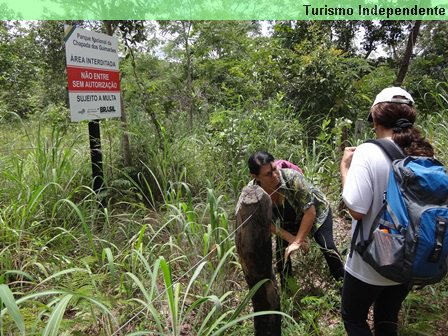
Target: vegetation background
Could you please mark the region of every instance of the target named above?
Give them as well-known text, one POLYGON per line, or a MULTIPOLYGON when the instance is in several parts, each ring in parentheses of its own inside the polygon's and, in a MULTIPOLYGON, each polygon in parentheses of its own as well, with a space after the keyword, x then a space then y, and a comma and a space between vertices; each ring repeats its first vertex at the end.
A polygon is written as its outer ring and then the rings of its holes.
MULTIPOLYGON (((340 200, 339 162, 344 146, 359 144, 373 135, 365 119, 373 98, 384 86, 402 85, 414 95, 420 114, 417 124, 435 146, 438 159, 447 164, 448 129, 448 21, 224 21, 75 21, 0 21, 0 335, 249 335, 253 333, 251 302, 234 247, 234 207, 241 188, 250 180, 245 160, 256 149, 267 149, 278 158, 289 159, 302 167, 307 178, 324 190, 331 200, 335 216, 335 237, 340 250, 347 254, 350 220, 340 200), (121 80, 124 108, 122 120, 101 120, 105 186, 98 195, 92 189, 87 123, 70 123, 67 103, 63 27, 65 22, 119 37, 121 80)), ((333 283, 320 255, 314 246, 310 254, 303 257, 298 281, 282 293, 283 335, 344 335, 339 313, 339 284, 333 283)), ((447 335, 448 279, 438 284, 414 291, 406 299, 400 322, 400 335, 447 335)))

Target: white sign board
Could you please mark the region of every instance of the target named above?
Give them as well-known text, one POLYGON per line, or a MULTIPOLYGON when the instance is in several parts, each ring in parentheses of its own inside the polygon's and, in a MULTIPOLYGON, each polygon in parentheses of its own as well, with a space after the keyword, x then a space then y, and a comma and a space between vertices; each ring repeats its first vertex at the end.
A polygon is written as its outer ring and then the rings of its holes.
POLYGON ((79 28, 68 26, 65 29, 65 41, 68 87, 69 100, 71 115, 71 120, 76 122, 84 120, 90 120, 117 117, 121 117, 120 92, 120 81, 118 51, 118 40, 108 35, 94 32, 79 28))

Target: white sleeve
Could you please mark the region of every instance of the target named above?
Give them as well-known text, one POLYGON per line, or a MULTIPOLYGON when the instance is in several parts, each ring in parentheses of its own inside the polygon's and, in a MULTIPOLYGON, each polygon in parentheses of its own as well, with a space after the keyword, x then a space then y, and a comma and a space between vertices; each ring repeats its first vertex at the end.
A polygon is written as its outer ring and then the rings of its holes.
POLYGON ((372 144, 363 144, 358 146, 354 153, 351 164, 346 177, 342 195, 344 202, 349 209, 362 214, 366 214, 369 210, 372 204, 373 196, 373 188, 372 171, 370 165, 370 160, 372 156, 372 144))

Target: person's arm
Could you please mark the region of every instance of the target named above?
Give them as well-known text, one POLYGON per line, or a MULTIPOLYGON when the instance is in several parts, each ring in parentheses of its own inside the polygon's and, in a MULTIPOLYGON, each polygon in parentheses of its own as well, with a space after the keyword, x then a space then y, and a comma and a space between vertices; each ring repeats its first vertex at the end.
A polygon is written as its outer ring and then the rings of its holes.
POLYGON ((309 249, 309 243, 307 237, 313 226, 316 216, 316 210, 314 204, 304 211, 304 213, 300 225, 299 230, 294 239, 286 249, 285 252, 285 258, 288 258, 291 252, 301 249, 305 253, 307 253, 309 249))
POLYGON ((277 235, 281 238, 286 241, 290 244, 293 242, 294 242, 295 236, 290 233, 287 231, 281 228, 276 226, 275 224, 271 223, 271 231, 272 233, 277 235))
POLYGON ((358 221, 363 219, 364 214, 357 212, 349 208, 348 207, 348 211, 352 218, 358 221))
POLYGON ((356 149, 356 147, 345 147, 342 159, 341 158, 340 169, 342 187, 344 187, 347 174, 350 167, 353 155, 356 149))
POLYGON ((316 216, 316 210, 314 205, 312 205, 307 209, 305 210, 300 225, 299 230, 294 240, 294 242, 299 244, 306 240, 307 237, 313 226, 316 216))
MULTIPOLYGON (((356 149, 356 147, 345 147, 343 156, 341 160, 340 167, 340 171, 341 177, 342 187, 344 187, 347 174, 350 167, 353 155, 356 149)), ((363 216, 363 214, 352 210, 352 209, 348 208, 348 210, 351 216, 356 220, 361 220, 363 216)))

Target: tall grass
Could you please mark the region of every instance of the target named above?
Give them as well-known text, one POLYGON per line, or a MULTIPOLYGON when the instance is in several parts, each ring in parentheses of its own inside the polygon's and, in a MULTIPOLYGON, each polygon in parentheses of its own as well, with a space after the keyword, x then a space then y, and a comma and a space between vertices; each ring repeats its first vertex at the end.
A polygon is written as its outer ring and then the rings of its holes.
POLYGON ((146 196, 146 190, 128 174, 124 173, 122 179, 128 179, 136 194, 135 198, 102 208, 96 194, 79 179, 80 172, 87 176, 88 166, 81 171, 75 163, 88 161, 88 152, 74 140, 69 148, 63 145, 66 134, 40 127, 33 132, 28 129, 25 139, 35 144, 31 151, 22 155, 2 156, 2 162, 14 169, 4 169, 2 181, 9 194, 2 200, 8 202, 1 212, 1 234, 4 244, 1 253, 1 279, 4 284, 0 289, 3 304, 1 330, 3 334, 56 335, 62 332, 77 332, 83 334, 122 334, 133 329, 140 333, 158 331, 163 334, 179 335, 188 328, 210 334, 228 323, 227 319, 234 311, 233 290, 226 284, 229 266, 237 262, 229 233, 228 215, 220 203, 223 197, 209 187, 200 192, 198 198, 205 196, 204 201, 194 200, 188 184, 154 179, 162 196, 161 200, 149 199, 154 210, 159 210, 164 214, 155 218, 147 217, 150 211, 143 211, 137 195, 146 196))
MULTIPOLYGON (((14 139, 14 148, 0 148, 0 237, 1 241, 0 256, 0 334, 5 335, 245 335, 253 333, 250 299, 256 289, 247 291, 234 246, 234 206, 240 189, 250 178, 246 166, 247 156, 255 149, 271 150, 276 157, 290 159, 301 166, 310 180, 325 191, 333 202, 339 202, 340 183, 337 174, 343 140, 353 144, 359 143, 367 134, 355 135, 353 124, 346 120, 323 120, 316 126, 318 137, 310 141, 306 136, 306 125, 288 111, 284 111, 277 100, 253 112, 252 120, 241 105, 233 111, 217 110, 205 127, 184 132, 165 129, 161 143, 148 133, 143 123, 132 125, 131 138, 134 148, 134 167, 122 167, 119 150, 119 124, 112 122, 103 123, 106 187, 99 196, 91 190, 89 154, 86 135, 81 130, 84 125, 45 126, 37 121, 20 121, 17 125, 1 126, 0 137, 14 139)), ((338 284, 332 283, 327 268, 315 267, 324 263, 317 247, 301 260, 301 273, 293 292, 282 291, 283 330, 286 335, 344 335, 338 311, 338 284)), ((430 323, 443 316, 448 291, 446 281, 413 294, 406 302, 402 329, 416 331, 424 325, 437 333, 438 323, 430 323), (439 294, 443 299, 429 307, 439 294), (416 306, 425 307, 422 315, 416 306)), ((448 144, 448 131, 445 125, 448 98, 443 90, 435 93, 441 106, 420 123, 436 148, 439 158, 446 163, 445 149, 448 144)), ((347 241, 337 241, 342 247, 347 241)))
POLYGON ((432 102, 434 101, 436 105, 432 107, 433 113, 428 114, 424 120, 422 120, 421 125, 422 131, 427 137, 436 149, 436 157, 446 165, 448 165, 448 155, 446 149, 448 145, 448 126, 446 121, 448 117, 448 83, 443 82, 438 84, 436 90, 428 95, 427 99, 432 102))

